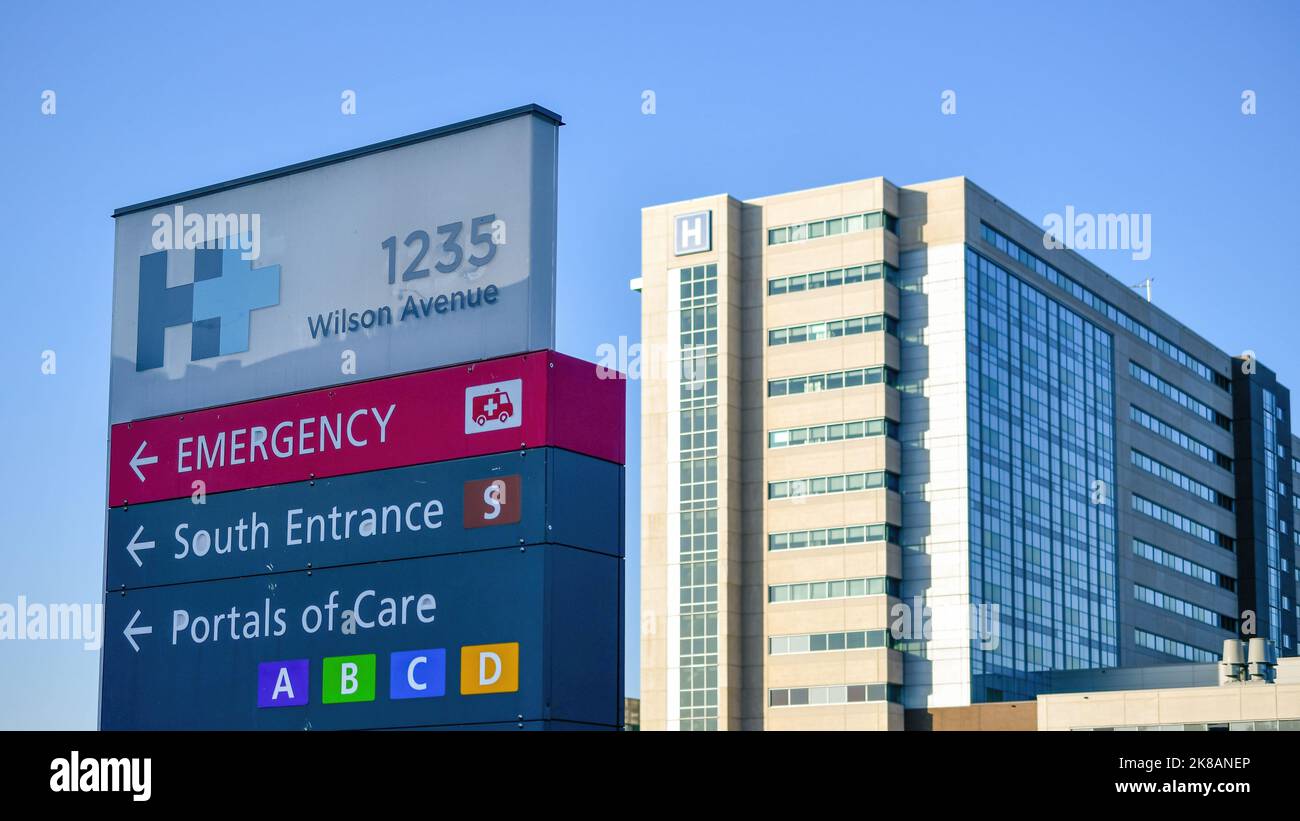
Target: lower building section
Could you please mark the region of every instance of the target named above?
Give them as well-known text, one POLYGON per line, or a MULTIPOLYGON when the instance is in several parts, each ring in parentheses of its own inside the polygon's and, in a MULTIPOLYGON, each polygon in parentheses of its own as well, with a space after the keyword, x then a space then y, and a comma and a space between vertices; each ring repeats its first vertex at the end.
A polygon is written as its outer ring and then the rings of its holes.
POLYGON ((1108 682, 1096 676, 1075 683, 1098 686, 1086 692, 1062 692, 1038 696, 1036 708, 1038 730, 1179 731, 1300 730, 1300 658, 1284 658, 1261 669, 1254 669, 1239 680, 1218 675, 1222 664, 1176 665, 1134 670, 1145 673, 1150 684, 1136 687, 1136 675, 1111 676, 1108 682))
POLYGON ((1032 731, 1037 729, 1037 709, 1033 701, 975 704, 964 707, 940 707, 905 710, 905 729, 911 731, 1032 731))
POLYGON ((1143 731, 1300 731, 1300 658, 1284 658, 1274 663, 1239 666, 1237 675, 1229 675, 1231 666, 1219 663, 1168 665, 1068 672, 1047 676, 1037 700, 940 708, 908 709, 905 715, 906 729, 921 731, 1024 731, 1028 730, 1143 731))

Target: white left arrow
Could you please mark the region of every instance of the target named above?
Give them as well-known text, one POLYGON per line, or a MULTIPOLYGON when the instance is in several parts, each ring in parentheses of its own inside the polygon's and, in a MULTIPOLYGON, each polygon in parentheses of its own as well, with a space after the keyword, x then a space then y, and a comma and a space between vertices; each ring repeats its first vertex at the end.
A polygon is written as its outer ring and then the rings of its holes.
POLYGON ((150 465, 158 462, 158 456, 142 457, 142 453, 147 445, 147 441, 142 441, 139 448, 131 459, 129 465, 141 482, 145 482, 145 477, 139 468, 143 465, 150 465))
POLYGON ((152 627, 148 626, 136 627, 135 625, 141 614, 138 609, 124 630, 124 634, 127 639, 133 648, 135 652, 139 653, 139 646, 135 640, 135 636, 140 635, 147 635, 152 633, 152 627))
POLYGON ((137 541, 143 532, 143 525, 140 525, 132 537, 126 548, 138 567, 142 567, 142 562, 138 554, 139 551, 151 549, 155 549, 155 542, 151 540, 149 541, 137 541))

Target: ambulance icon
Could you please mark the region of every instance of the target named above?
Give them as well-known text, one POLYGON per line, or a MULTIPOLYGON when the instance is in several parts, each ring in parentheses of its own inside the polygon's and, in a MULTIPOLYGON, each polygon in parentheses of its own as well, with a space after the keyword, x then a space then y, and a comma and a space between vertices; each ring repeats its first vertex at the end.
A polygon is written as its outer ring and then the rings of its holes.
POLYGON ((522 380, 516 379, 470 387, 465 390, 465 432, 469 434, 520 427, 522 423, 522 380))
POLYGON ((490 418, 505 424, 513 415, 514 407, 507 392, 500 390, 494 390, 491 394, 475 397, 473 401, 473 413, 476 424, 482 428, 490 418))

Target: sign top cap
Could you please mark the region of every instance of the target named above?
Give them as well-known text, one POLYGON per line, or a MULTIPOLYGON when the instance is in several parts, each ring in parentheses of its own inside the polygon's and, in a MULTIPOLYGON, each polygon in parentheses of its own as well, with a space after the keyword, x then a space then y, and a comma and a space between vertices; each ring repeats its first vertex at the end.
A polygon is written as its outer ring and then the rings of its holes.
POLYGON ((258 173, 118 208, 111 214, 114 219, 130 214, 150 210, 204 196, 354 159, 359 157, 394 149, 489 125, 522 116, 535 116, 559 126, 564 125, 561 115, 534 103, 521 106, 447 125, 258 173))

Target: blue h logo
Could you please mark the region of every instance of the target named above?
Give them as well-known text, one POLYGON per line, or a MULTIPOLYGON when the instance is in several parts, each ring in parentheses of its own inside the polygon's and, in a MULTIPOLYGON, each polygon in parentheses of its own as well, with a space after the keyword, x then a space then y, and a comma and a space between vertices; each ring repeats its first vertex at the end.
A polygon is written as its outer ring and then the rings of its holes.
POLYGON ((249 319, 251 311, 279 304, 280 271, 278 265, 253 269, 250 262, 242 259, 240 250, 195 249, 194 283, 167 288, 167 251, 141 256, 137 339, 136 370, 141 371, 162 367, 164 358, 165 331, 169 326, 192 325, 191 361, 247 351, 249 347, 249 319))

